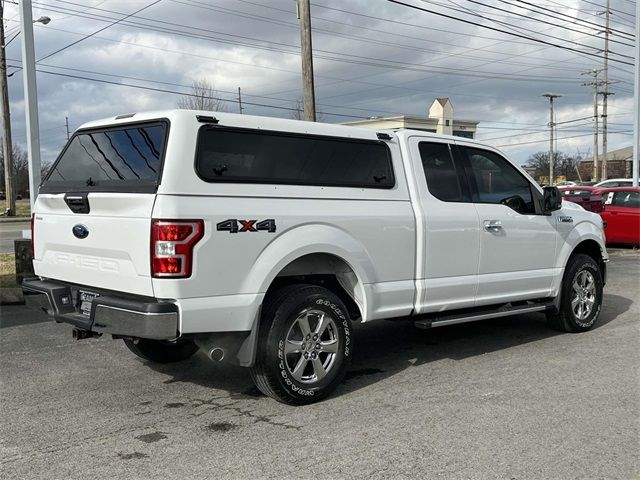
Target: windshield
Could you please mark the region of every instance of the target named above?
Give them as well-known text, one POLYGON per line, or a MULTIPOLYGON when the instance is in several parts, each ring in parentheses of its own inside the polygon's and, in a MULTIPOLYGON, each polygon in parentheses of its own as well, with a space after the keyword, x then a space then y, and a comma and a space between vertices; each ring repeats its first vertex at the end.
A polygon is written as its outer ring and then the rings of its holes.
POLYGON ((52 167, 40 188, 40 193, 58 193, 70 191, 129 191, 154 192, 159 181, 167 127, 167 122, 154 122, 125 125, 113 128, 85 130, 75 134, 52 167))

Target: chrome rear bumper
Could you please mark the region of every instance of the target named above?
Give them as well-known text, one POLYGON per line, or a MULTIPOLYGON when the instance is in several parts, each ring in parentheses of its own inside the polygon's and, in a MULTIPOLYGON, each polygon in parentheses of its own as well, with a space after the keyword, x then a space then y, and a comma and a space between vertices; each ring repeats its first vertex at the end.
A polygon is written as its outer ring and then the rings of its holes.
POLYGON ((68 323, 82 329, 96 333, 106 333, 119 336, 165 340, 176 339, 179 335, 179 310, 175 304, 145 297, 119 296, 113 292, 96 292, 101 294, 92 300, 89 314, 84 314, 78 307, 78 290, 97 290, 90 287, 84 287, 51 280, 25 279, 22 286, 26 305, 31 308, 44 311, 56 321, 68 323))

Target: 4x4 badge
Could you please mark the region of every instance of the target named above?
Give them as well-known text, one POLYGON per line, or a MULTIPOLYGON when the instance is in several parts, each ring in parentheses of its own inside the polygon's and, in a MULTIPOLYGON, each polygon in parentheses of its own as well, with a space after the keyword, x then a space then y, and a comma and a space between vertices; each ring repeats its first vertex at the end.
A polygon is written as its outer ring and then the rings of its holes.
POLYGON ((276 224, 274 219, 269 219, 261 221, 253 220, 247 220, 229 219, 222 222, 217 223, 216 227, 217 231, 227 231, 230 233, 236 233, 251 232, 266 231, 270 233, 276 233, 276 224))
POLYGON ((89 231, 86 226, 80 224, 76 224, 72 229, 73 235, 78 238, 80 239, 84 239, 85 238, 89 235, 89 231))

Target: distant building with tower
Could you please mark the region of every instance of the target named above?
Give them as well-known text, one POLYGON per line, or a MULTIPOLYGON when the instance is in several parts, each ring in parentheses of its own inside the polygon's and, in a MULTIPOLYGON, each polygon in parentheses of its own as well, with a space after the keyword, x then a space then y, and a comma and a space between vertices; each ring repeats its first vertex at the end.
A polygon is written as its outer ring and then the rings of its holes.
POLYGON ((343 124, 376 129, 412 129, 447 135, 452 135, 467 138, 474 139, 479 121, 455 119, 452 104, 449 98, 436 98, 431 105, 429 109, 426 117, 406 115, 383 117, 371 117, 366 119, 347 122, 343 124))

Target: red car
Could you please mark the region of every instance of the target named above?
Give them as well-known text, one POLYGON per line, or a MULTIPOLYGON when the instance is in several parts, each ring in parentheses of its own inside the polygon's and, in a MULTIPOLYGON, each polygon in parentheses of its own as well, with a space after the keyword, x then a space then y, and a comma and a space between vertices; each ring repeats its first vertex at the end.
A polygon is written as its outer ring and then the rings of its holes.
POLYGON ((595 191, 603 196, 604 202, 604 210, 600 213, 605 223, 605 232, 607 244, 617 244, 640 245, 640 187, 616 187, 618 188, 599 189, 595 191))
POLYGON ((563 187, 559 187, 563 200, 570 201, 580 205, 585 209, 597 213, 601 213, 603 209, 603 198, 598 189, 590 186, 567 186, 563 187))

